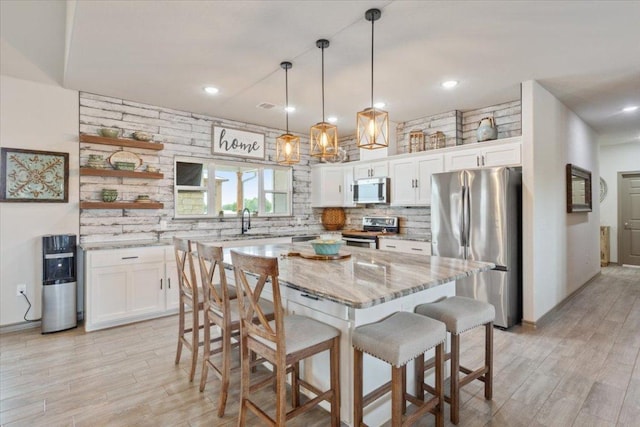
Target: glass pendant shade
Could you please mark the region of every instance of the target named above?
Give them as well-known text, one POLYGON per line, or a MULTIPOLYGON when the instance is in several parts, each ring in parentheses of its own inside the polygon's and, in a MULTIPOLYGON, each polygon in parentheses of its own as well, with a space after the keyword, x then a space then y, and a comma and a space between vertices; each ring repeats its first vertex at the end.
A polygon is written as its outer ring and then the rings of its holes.
POLYGON ((327 159, 328 158, 334 158, 338 153, 338 143, 337 126, 331 124, 326 122, 321 122, 312 126, 310 130, 310 145, 311 143, 310 152, 311 156, 327 159))
POLYGON ((282 134, 276 140, 276 160, 278 164, 290 165, 299 163, 300 159, 300 138, 289 133, 282 134))
POLYGON ((357 113, 357 147, 367 149, 375 149, 387 147, 389 138, 389 121, 387 112, 376 108, 369 108, 357 113))
POLYGON ((325 121, 324 84, 324 49, 329 47, 330 43, 328 39, 320 39, 316 41, 316 46, 322 50, 322 82, 321 86, 322 90, 322 121, 314 125, 310 129, 310 155, 322 159, 332 159, 337 157, 338 153, 338 143, 337 126, 330 124, 325 121))
POLYGON ((288 70, 292 68, 292 63, 284 60, 280 65, 285 71, 285 85, 286 91, 285 100, 286 122, 286 132, 278 137, 276 140, 276 162, 285 165, 290 165, 299 163, 300 159, 300 138, 290 133, 289 134, 288 121, 289 106, 288 103, 288 70))
POLYGON ((371 22, 372 26, 371 37, 371 107, 365 109, 357 113, 357 147, 367 149, 375 149, 388 147, 389 141, 389 125, 388 112, 373 107, 374 99, 373 93, 374 85, 374 22, 382 17, 380 9, 368 9, 365 14, 365 19, 371 22))

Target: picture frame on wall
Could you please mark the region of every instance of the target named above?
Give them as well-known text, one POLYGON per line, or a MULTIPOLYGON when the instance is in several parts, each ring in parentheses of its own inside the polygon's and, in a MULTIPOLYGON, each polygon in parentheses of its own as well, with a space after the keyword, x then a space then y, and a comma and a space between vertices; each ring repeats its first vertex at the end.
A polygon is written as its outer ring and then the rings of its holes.
POLYGON ((0 148, 0 202, 33 202, 68 203, 69 157, 68 153, 9 148, 0 148))
POLYGON ((264 160, 265 156, 265 137, 263 133, 252 132, 223 126, 215 126, 214 124, 212 134, 212 154, 264 160))

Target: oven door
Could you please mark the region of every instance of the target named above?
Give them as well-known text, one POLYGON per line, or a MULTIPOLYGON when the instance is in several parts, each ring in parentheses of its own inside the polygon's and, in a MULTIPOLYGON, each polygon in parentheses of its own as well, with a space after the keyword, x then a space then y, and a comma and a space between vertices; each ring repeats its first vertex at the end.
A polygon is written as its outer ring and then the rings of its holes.
POLYGON ((346 246, 354 246, 368 248, 377 249, 376 240, 378 239, 371 239, 351 237, 344 237, 343 235, 342 240, 345 242, 346 246))

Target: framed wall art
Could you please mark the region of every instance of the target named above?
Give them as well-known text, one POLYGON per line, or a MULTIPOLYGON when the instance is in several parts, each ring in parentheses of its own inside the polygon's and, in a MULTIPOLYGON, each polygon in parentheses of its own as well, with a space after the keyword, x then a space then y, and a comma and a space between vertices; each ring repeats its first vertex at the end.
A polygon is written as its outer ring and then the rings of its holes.
POLYGON ((0 148, 0 202, 51 202, 68 203, 69 154, 65 153, 8 148, 0 148))
POLYGON ((222 126, 213 126, 212 139, 212 153, 217 154, 248 158, 257 159, 265 159, 265 139, 264 134, 240 130, 222 126))
POLYGON ((582 212, 592 212, 592 189, 591 172, 571 164, 566 164, 566 181, 567 203, 567 213, 582 212))

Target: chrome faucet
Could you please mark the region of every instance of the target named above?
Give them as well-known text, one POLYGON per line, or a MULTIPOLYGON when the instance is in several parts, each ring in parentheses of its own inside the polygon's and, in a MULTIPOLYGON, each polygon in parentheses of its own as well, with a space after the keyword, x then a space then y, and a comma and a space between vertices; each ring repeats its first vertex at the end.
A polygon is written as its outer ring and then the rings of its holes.
POLYGON ((250 228, 251 230, 251 224, 250 220, 251 214, 248 208, 244 208, 241 215, 241 234, 243 234, 249 230, 250 228), (245 226, 245 211, 247 214, 247 223, 245 226))

